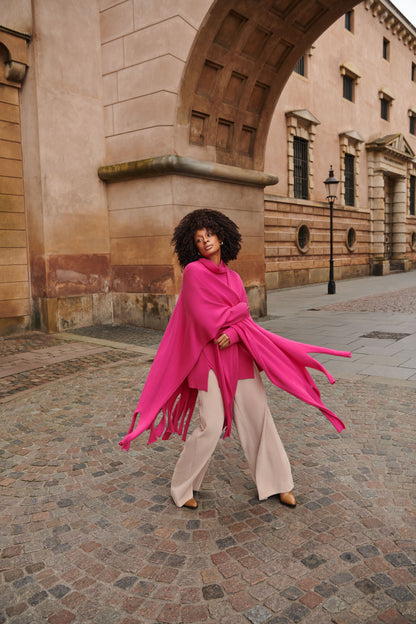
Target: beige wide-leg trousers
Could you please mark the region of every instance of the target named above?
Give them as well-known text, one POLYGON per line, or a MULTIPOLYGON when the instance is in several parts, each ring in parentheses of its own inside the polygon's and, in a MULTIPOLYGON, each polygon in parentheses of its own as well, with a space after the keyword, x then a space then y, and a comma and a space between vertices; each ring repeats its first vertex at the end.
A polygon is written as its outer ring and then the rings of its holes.
MULTIPOLYGON (((293 490, 293 481, 289 461, 273 421, 267 402, 264 386, 256 366, 254 379, 239 380, 237 386, 233 407, 233 426, 235 426, 254 481, 257 487, 259 499, 263 500, 274 494, 293 490)), ((171 495, 178 508, 193 497, 193 493, 200 489, 203 479, 223 428, 224 416, 223 401, 215 373, 211 369, 208 379, 208 391, 198 391, 199 425, 187 439, 175 467, 171 484, 171 495)))

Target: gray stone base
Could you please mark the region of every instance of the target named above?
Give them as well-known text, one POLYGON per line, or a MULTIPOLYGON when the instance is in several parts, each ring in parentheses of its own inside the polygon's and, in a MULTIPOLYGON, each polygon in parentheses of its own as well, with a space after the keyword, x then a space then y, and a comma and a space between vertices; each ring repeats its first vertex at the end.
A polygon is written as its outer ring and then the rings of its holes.
POLYGON ((6 317, 0 319, 0 336, 6 336, 14 334, 21 333, 31 330, 31 321, 30 316, 23 315, 25 316, 6 317))
POLYGON ((260 286, 255 286, 246 288, 246 292, 252 317, 257 318, 263 317, 267 315, 267 301, 266 288, 264 284, 260 286))
POLYGON ((372 264, 372 275, 379 276, 388 275, 390 272, 390 262, 387 260, 374 260, 372 264))
POLYGON ((58 298, 33 298, 32 303, 32 325, 33 329, 39 329, 43 331, 52 332, 62 331, 97 324, 113 323, 112 298, 112 293, 96 293, 87 295, 58 298))
MULTIPOLYGON (((265 274, 266 288, 269 290, 288 288, 318 283, 326 283, 329 279, 329 267, 320 267, 311 269, 299 269, 269 272, 265 274)), ((364 277, 370 275, 370 270, 369 265, 353 265, 349 266, 335 267, 334 273, 335 281, 360 277, 364 277)))
MULTIPOLYGON (((167 325, 177 301, 177 295, 139 293, 103 293, 61 298, 35 298, 33 301, 32 328, 50 332, 55 332, 102 324, 129 325, 164 330, 167 325)), ((247 288, 247 294, 252 315, 256 318, 267 315, 266 289, 264 285, 247 288)))

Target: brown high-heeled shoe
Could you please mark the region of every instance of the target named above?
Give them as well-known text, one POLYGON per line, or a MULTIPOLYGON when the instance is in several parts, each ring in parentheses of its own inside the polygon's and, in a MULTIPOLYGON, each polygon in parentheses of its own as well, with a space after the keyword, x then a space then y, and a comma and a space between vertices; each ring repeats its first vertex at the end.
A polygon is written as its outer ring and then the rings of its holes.
POLYGON ((190 509, 195 509, 198 507, 198 503, 193 497, 183 504, 183 507, 192 508, 190 509))
POLYGON ((291 507, 295 507, 296 505, 296 501, 295 497, 292 492, 288 492, 284 493, 280 493, 279 496, 281 503, 291 507))

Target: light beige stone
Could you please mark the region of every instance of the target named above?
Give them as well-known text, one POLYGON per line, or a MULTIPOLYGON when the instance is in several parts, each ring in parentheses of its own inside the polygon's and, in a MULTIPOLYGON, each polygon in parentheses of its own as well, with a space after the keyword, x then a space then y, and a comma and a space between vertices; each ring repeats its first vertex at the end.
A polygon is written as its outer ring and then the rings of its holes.
POLYGON ((167 236, 136 237, 115 238, 111 240, 110 245, 112 263, 115 265, 146 265, 151 264, 164 265, 168 265, 172 264, 173 255, 170 240, 171 236, 167 236))
POLYGON ((137 31, 130 35, 124 37, 125 63, 126 67, 169 54, 185 62, 194 39, 195 35, 195 29, 179 15, 175 15, 170 18, 137 31))
POLYGON ((124 49, 124 38, 119 38, 102 45, 101 49, 102 57, 102 62, 103 76, 121 69, 125 66, 124 49))
POLYGON ((112 184, 108 185, 108 203, 110 211, 124 210, 148 207, 154 208, 161 206, 165 213, 165 206, 172 203, 173 192, 172 189, 173 176, 161 176, 158 177, 121 181, 117 184, 112 184))
POLYGON ((118 78, 117 73, 113 73, 103 76, 103 103, 106 107, 115 103, 119 101, 118 78))
POLYGON ((172 153, 174 149, 174 126, 158 126, 154 127, 145 128, 135 131, 134 130, 124 134, 115 134, 107 138, 107 155, 104 164, 110 164, 143 159, 172 153))
POLYGON ((175 121, 176 107, 176 95, 172 93, 163 92, 159 93, 155 93, 123 102, 114 105, 114 127, 116 133, 130 132, 144 128, 150 128, 156 126, 166 126, 173 125, 175 121))
POLYGON ((157 92, 168 91, 173 93, 177 92, 184 65, 182 61, 170 55, 164 55, 125 69, 118 72, 118 93, 119 101, 129 100, 157 92))
POLYGON ((102 11, 100 16, 101 30, 101 37, 103 42, 107 42, 128 34, 132 32, 133 28, 133 5, 132 0, 125 0, 125 1, 110 7, 102 11))
POLYGON ((197 29, 212 3, 212 0, 163 0, 163 2, 157 2, 146 0, 134 0, 134 15, 136 27, 141 28, 166 20, 175 16, 180 15, 197 29))

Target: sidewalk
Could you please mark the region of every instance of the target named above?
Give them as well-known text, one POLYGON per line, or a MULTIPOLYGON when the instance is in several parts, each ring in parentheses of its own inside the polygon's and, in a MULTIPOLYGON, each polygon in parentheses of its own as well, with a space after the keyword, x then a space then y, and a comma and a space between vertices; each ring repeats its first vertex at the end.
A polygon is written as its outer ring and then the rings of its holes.
POLYGON ((295 510, 284 507, 274 498, 259 503, 237 437, 219 443, 200 493, 198 510, 176 509, 169 496, 170 473, 183 444, 178 437, 148 446, 144 436, 133 443, 129 453, 122 452, 116 443, 125 433, 162 333, 138 328, 93 327, 52 336, 37 333, 0 340, 0 351, 12 374, 0 369, 2 439, 0 445, 0 624, 186 624, 403 624, 416 622, 416 438, 414 420, 416 397, 416 272, 338 282, 336 295, 328 296, 324 284, 269 293, 269 317, 259 323, 285 337, 352 351, 352 359, 331 358, 325 363, 338 380, 332 387, 321 374, 317 378, 324 400, 347 424, 340 436, 319 412, 265 382, 269 403, 292 464, 298 505, 295 510))

